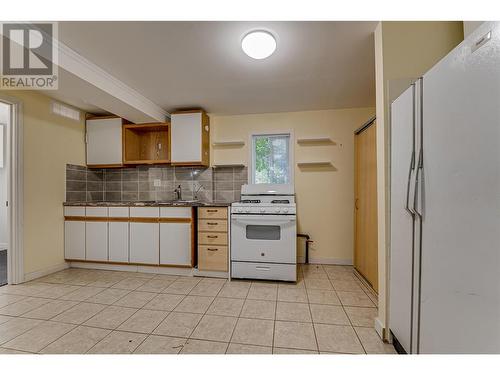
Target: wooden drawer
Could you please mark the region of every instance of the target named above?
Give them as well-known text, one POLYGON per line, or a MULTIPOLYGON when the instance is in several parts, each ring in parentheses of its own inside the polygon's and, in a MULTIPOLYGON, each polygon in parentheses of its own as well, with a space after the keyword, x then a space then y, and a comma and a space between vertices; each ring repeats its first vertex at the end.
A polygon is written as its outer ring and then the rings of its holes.
POLYGON ((211 244, 220 245, 227 245, 228 243, 228 235, 225 233, 219 233, 213 232, 215 233, 207 232, 200 232, 198 235, 198 243, 201 245, 213 245, 211 244))
POLYGON ((220 232, 227 232, 227 221, 225 220, 207 219, 201 219, 199 220, 198 221, 198 229, 199 231, 220 232))
POLYGON ((198 248, 198 269, 206 271, 217 271, 226 272, 228 269, 228 251, 227 246, 213 245, 209 246, 199 245, 198 248))
POLYGON ((198 210, 198 215, 200 219, 227 219, 228 213, 228 209, 225 207, 200 207, 198 210))

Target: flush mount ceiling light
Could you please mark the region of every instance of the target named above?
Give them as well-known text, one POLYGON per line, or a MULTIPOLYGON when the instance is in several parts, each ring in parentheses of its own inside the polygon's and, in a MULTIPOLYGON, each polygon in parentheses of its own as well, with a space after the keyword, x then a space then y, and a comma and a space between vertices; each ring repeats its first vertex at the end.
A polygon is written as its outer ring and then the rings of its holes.
POLYGON ((243 51, 250 57, 254 59, 264 59, 272 55, 276 49, 276 41, 273 35, 267 31, 259 30, 249 32, 244 36, 241 43, 243 51))

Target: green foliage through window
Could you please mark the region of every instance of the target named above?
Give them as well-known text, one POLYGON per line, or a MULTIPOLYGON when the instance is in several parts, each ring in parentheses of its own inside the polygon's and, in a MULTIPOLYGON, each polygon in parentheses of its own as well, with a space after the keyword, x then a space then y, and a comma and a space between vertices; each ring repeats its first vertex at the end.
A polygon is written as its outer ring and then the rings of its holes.
POLYGON ((290 182, 289 169, 289 141, 290 137, 287 133, 286 135, 270 135, 254 136, 253 140, 254 164, 254 183, 267 183, 282 184, 290 182))

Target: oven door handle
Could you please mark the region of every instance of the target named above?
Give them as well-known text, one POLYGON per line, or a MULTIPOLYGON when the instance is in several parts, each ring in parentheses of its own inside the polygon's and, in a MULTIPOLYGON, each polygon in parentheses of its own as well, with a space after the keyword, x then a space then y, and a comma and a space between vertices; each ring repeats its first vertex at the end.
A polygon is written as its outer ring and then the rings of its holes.
POLYGON ((232 215, 232 220, 238 223, 253 225, 257 224, 262 225, 268 225, 272 224, 277 225, 282 225, 297 221, 296 220, 295 216, 285 217, 272 217, 274 218, 263 216, 265 215, 259 216, 254 216, 248 215, 235 217, 237 216, 232 215))

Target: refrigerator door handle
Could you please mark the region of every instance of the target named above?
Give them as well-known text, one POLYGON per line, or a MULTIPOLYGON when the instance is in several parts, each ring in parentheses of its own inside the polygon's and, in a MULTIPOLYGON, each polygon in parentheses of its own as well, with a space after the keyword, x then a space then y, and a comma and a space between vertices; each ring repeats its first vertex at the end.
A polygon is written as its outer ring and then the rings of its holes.
POLYGON ((410 210, 409 203, 410 189, 412 172, 414 171, 415 165, 415 151, 412 151, 411 159, 408 174, 407 186, 406 193, 406 201, 405 208, 408 213, 413 217, 415 213, 411 208, 410 210))
POLYGON ((413 210, 416 215, 420 218, 422 218, 422 213, 417 208, 418 187, 419 183, 419 177, 421 170, 423 167, 423 157, 422 148, 419 153, 419 156, 416 168, 416 173, 414 189, 413 204, 413 210))
POLYGON ((419 103, 418 110, 418 126, 419 124, 418 135, 419 144, 418 153, 418 159, 417 163, 415 167, 416 168, 414 188, 413 205, 412 209, 419 219, 422 219, 422 212, 417 209, 418 192, 419 180, 423 166, 423 78, 421 77, 418 81, 419 92, 418 93, 418 99, 419 103))

